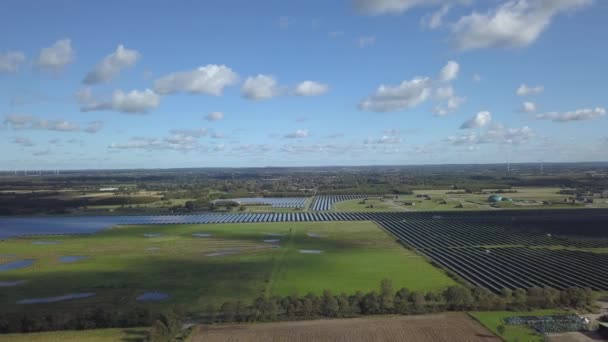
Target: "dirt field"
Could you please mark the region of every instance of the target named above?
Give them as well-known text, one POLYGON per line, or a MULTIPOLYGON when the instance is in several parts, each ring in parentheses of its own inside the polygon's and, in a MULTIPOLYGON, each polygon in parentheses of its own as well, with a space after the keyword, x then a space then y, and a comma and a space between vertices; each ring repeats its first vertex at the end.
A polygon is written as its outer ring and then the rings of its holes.
POLYGON ((381 341, 418 341, 427 342, 448 341, 452 342, 501 341, 494 334, 465 314, 455 313, 416 316, 401 316, 343 319, 254 324, 207 326, 198 326, 191 339, 192 342, 218 342, 222 341, 241 342, 283 341, 287 342, 322 341, 342 341, 346 342, 381 341))

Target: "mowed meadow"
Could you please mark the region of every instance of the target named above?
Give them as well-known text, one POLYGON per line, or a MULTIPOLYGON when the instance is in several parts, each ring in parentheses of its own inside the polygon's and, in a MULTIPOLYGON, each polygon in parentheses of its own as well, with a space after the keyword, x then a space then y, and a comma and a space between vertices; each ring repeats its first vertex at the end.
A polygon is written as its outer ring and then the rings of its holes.
POLYGON ((260 296, 320 293, 326 288, 335 293, 352 294, 359 290, 368 291, 377 289, 381 279, 390 278, 395 288, 407 287, 412 290, 430 291, 456 284, 443 271, 432 266, 423 258, 404 248, 372 222, 287 222, 279 223, 119 226, 91 235, 16 238, 0 241, 0 265, 24 259, 34 259, 34 264, 26 268, 0 271, 0 282, 25 281, 14 286, 1 287, 0 296, 0 312, 29 312, 49 310, 77 310, 94 307, 111 309, 144 306, 156 311, 171 306, 179 306, 191 312, 204 311, 208 304, 218 305, 227 300, 251 301, 260 296), (59 296, 74 293, 95 293, 95 296, 51 303, 17 304, 18 300, 59 296), (139 302, 135 299, 146 292, 159 292, 169 295, 165 300, 139 302), (60 261, 65 256, 85 256, 67 263, 60 261))

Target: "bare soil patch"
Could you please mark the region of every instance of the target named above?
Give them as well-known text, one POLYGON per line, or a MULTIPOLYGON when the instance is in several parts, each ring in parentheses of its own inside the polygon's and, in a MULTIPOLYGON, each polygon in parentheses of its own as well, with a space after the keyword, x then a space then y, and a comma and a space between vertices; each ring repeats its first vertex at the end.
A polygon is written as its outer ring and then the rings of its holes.
POLYGON ((389 342, 406 341, 439 342, 444 341, 456 342, 501 341, 493 333, 463 313, 450 313, 415 316, 397 316, 305 321, 290 322, 210 326, 202 325, 195 328, 191 341, 220 342, 220 341, 249 342, 276 341, 294 342, 315 341, 337 341, 352 342, 385 341, 389 342))

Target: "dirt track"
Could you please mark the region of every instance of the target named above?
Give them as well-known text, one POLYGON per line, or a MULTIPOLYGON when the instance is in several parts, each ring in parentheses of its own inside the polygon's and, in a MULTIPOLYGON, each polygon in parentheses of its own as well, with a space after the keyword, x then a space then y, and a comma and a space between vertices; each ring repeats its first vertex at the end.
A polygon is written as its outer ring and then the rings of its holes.
POLYGON ((361 342, 366 341, 418 341, 427 342, 448 341, 452 342, 501 341, 498 337, 465 314, 452 313, 418 316, 400 316, 344 319, 252 324, 205 326, 198 326, 190 341, 218 342, 222 341, 241 342, 286 341, 284 342, 327 341, 361 342))

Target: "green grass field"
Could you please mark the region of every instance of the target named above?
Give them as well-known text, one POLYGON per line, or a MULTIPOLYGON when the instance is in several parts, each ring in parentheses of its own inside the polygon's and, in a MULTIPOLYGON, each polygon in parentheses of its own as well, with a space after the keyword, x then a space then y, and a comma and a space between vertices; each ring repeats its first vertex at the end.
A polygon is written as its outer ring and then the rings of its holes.
POLYGON ((0 342, 107 342, 142 341, 146 335, 147 328, 131 328, 119 329, 95 329, 83 331, 66 331, 48 332, 21 334, 0 334, 0 342))
POLYGON ((508 342, 513 342, 517 341, 522 342, 541 342, 545 341, 544 337, 536 332, 532 328, 522 325, 510 325, 504 324, 503 319, 512 316, 533 315, 541 315, 560 314, 565 312, 562 310, 536 310, 534 311, 517 312, 507 311, 481 312, 471 312, 470 315, 477 320, 487 328, 508 342), (504 334, 500 335, 497 329, 498 325, 503 325, 505 328, 504 334))
POLYGON ((393 280, 394 286, 426 291, 443 288, 455 283, 444 272, 432 266, 424 259, 399 245, 386 233, 370 222, 301 222, 285 223, 133 226, 116 227, 91 236, 63 236, 11 239, 0 243, 3 256, 0 262, 29 258, 38 260, 31 268, 0 272, 0 281, 26 280, 24 284, 12 287, 4 287, 0 293, 0 312, 30 312, 38 310, 78 310, 91 307, 113 308, 135 306, 138 302, 134 299, 145 291, 159 291, 168 293, 171 297, 166 301, 141 303, 154 311, 173 305, 179 305, 190 311, 204 310, 209 303, 219 304, 228 299, 249 301, 260 295, 321 293, 323 289, 330 289, 336 293, 353 293, 358 290, 367 291, 377 288, 381 279, 386 277, 393 280), (96 292, 96 297, 46 304, 16 305, 18 299, 48 297, 79 292, 96 292), (91 258, 68 264, 58 263, 58 257, 66 255, 85 255, 91 258), (281 248, 272 249, 263 239, 281 239, 281 248), (54 245, 36 245, 31 243, 37 240, 56 240, 62 243, 54 245), (238 248, 239 252, 233 255, 207 256, 211 252, 233 251, 238 248), (322 254, 301 254, 299 249, 320 250, 322 254), (196 238, 191 233, 211 233, 212 237, 196 238), (160 233, 161 237, 145 238, 145 233, 160 233), (280 238, 264 234, 286 234, 280 238), (308 233, 318 234, 323 237, 309 237, 308 233), (154 251, 146 250, 152 247, 159 249, 154 251))

